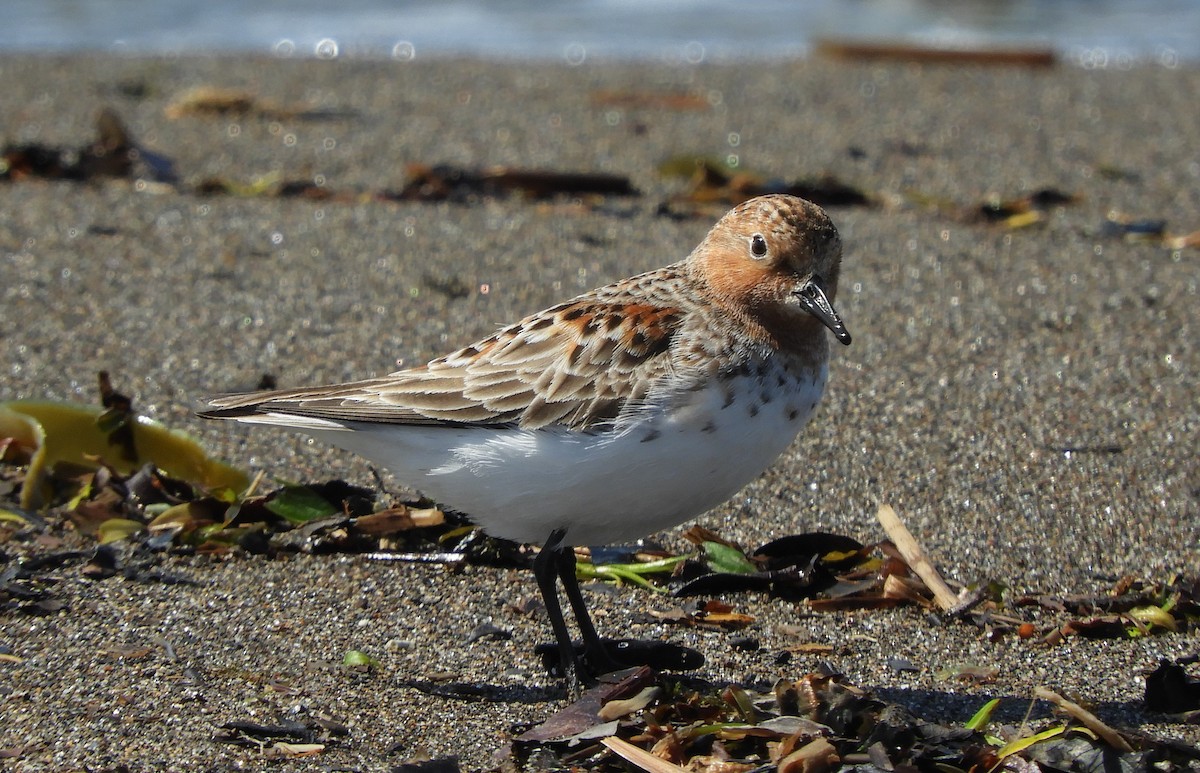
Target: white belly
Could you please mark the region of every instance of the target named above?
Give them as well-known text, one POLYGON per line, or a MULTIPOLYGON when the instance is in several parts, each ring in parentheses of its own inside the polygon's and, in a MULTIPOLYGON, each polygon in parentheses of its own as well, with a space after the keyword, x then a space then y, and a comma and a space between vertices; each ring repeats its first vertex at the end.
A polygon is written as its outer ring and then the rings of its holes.
POLYGON ((823 390, 827 372, 823 367, 813 379, 788 383, 763 399, 764 383, 745 378, 730 394, 713 386, 688 394, 685 404, 670 412, 658 410, 619 432, 578 433, 559 429, 536 430, 405 426, 355 423, 342 430, 303 430, 308 433, 374 461, 440 503, 467 514, 489 534, 522 542, 542 542, 554 529, 565 529, 567 544, 604 544, 638 538, 683 522, 721 504, 768 467, 785 450, 808 419, 823 390))

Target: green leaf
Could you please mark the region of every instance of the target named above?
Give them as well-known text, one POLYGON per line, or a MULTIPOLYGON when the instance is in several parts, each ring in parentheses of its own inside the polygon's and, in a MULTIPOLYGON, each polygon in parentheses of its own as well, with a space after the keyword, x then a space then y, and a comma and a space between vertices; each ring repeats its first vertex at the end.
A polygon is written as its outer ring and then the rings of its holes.
POLYGON ((228 526, 222 522, 205 526, 195 530, 188 539, 190 543, 198 545, 210 544, 217 544, 231 546, 235 545, 246 535, 263 529, 264 524, 256 523, 239 526, 228 526))
POLYGON ((986 703, 976 713, 964 726, 968 730, 980 731, 990 722, 990 718, 993 711, 999 703, 999 699, 992 699, 986 703))
POLYGON ((141 531, 145 527, 142 523, 134 520, 118 518, 111 518, 101 523, 97 528, 97 536, 100 544, 105 544, 125 539, 141 531))
POLYGON ((753 725, 759 721, 758 712, 754 707, 752 699, 745 689, 737 685, 729 685, 721 696, 734 707, 742 721, 753 725))
POLYGON ((1157 627, 1173 631, 1177 631, 1177 623, 1168 610, 1158 606, 1143 606, 1129 610, 1128 615, 1133 619, 1151 628, 1157 627))
POLYGON ((576 576, 580 579, 597 579, 606 581, 625 582, 638 585, 654 592, 665 593, 665 589, 653 585, 644 578, 645 575, 672 572, 679 563, 687 560, 687 556, 675 556, 646 562, 604 564, 598 565, 581 561, 576 566, 576 576))
POLYGON ((738 549, 718 542, 707 541, 702 544, 702 548, 710 568, 715 572, 738 574, 750 574, 758 571, 757 567, 738 549))
POLYGON ((345 653, 342 663, 346 666, 359 666, 376 667, 380 665, 378 660, 361 651, 355 650, 350 650, 345 653))
MULTIPOLYGON (((213 499, 188 502, 166 508, 150 521, 146 528, 152 533, 171 531, 187 534, 203 526, 214 525, 214 522, 218 521, 220 505, 213 499)), ((217 527, 224 527, 224 523, 215 523, 217 527)))
POLYGON ((302 524, 337 513, 337 507, 311 489, 305 486, 287 486, 265 503, 265 507, 271 512, 294 524, 302 524))
POLYGON ((4 509, 0 509, 0 523, 5 522, 10 522, 22 527, 30 525, 31 521, 19 513, 4 509))
POLYGON ((220 523, 205 526, 196 530, 195 538, 198 543, 202 543, 209 540, 224 542, 231 544, 236 540, 230 538, 226 531, 232 532, 234 529, 226 529, 225 524, 220 523))
POLYGON ((589 564, 577 564, 576 576, 582 579, 592 579, 611 580, 618 583, 623 582, 634 584, 655 592, 665 593, 666 591, 653 585, 637 573, 629 570, 630 564, 614 564, 597 566, 589 564))
POLYGON ((1060 735, 1067 730, 1067 725, 1060 725, 1030 736, 1016 739, 1008 743, 996 752, 997 756, 1002 759, 1025 750, 1026 749, 1041 741, 1060 735))

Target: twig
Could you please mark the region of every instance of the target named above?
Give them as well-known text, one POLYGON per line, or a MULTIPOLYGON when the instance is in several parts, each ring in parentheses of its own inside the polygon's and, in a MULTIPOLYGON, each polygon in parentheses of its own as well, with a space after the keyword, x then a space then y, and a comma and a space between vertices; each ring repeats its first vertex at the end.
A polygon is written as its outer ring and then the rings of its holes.
POLYGON ((907 563, 933 593, 938 606, 944 611, 948 611, 957 606, 959 599, 942 578, 940 574, 930 561, 913 536, 905 526, 891 506, 882 503, 877 512, 877 518, 907 563))
POLYGON ((1122 735, 1083 707, 1044 687, 1035 687, 1034 695, 1052 703, 1078 721, 1101 738, 1112 747, 1124 753, 1130 753, 1134 750, 1122 735))
POLYGON ((602 739, 601 743, 611 751, 637 767, 649 773, 683 773, 684 768, 658 757, 615 736, 602 739))

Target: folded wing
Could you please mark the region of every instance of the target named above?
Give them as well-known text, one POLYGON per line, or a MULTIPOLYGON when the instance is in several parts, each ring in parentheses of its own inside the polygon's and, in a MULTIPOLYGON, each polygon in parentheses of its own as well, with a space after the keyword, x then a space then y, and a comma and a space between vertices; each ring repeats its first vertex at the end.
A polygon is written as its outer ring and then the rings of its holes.
POLYGON ((270 423, 272 416, 333 422, 349 421, 423 425, 486 426, 513 425, 531 429, 555 425, 582 431, 613 421, 627 406, 636 405, 671 368, 669 350, 683 320, 679 308, 620 293, 611 287, 537 313, 474 344, 421 367, 400 371, 384 377, 332 386, 231 395, 214 398, 201 416, 232 419, 257 417, 270 423))

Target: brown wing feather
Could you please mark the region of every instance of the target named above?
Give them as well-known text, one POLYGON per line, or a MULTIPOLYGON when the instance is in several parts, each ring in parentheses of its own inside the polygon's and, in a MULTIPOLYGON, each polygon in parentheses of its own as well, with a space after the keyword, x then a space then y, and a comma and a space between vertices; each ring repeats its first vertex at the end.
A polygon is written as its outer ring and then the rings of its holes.
POLYGON ((212 409, 201 415, 225 418, 274 412, 315 418, 407 424, 510 425, 532 428, 559 425, 582 431, 613 420, 628 404, 642 399, 671 368, 669 350, 685 316, 679 305, 650 302, 642 291, 652 278, 659 289, 683 281, 676 265, 609 286, 531 316, 472 345, 420 367, 369 380, 333 386, 227 396, 211 400, 212 409))

